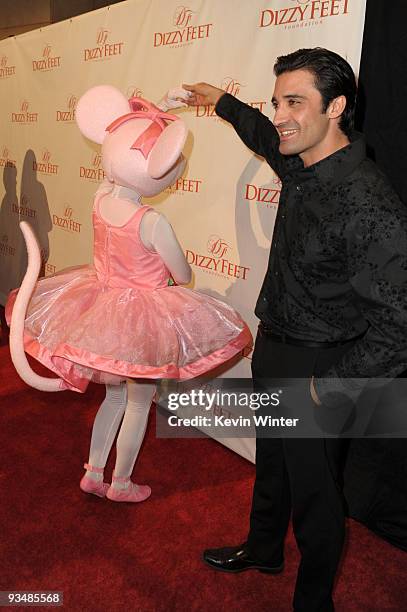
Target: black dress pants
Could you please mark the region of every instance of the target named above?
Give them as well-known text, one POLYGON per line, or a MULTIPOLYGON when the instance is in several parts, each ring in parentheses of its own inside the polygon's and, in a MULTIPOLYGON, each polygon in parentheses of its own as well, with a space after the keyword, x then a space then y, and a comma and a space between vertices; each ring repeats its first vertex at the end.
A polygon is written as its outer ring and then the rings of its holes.
MULTIPOLYGON (((301 557, 296 584, 293 605, 295 612, 329 612, 333 610, 332 589, 343 546, 345 531, 345 505, 342 493, 341 472, 346 444, 345 440, 337 438, 258 438, 256 442, 256 477, 253 493, 249 533, 246 545, 247 551, 256 559, 273 564, 280 564, 284 557, 284 541, 291 513, 294 533, 301 557)), ((302 410, 314 410, 315 406, 310 395, 308 382, 313 374, 318 374, 340 358, 353 344, 328 349, 305 348, 281 343, 259 333, 256 340, 252 363, 252 372, 255 389, 265 389, 265 379, 304 377, 304 400, 297 410, 299 417, 302 410)))

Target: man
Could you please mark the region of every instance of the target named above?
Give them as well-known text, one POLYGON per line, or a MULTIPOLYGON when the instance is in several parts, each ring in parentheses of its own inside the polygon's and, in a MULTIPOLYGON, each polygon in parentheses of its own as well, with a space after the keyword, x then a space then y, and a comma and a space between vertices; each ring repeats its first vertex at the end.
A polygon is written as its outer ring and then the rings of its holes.
MULTIPOLYGON (((272 101, 275 111, 273 122, 259 112, 219 89, 204 83, 183 86, 190 92, 189 105, 215 104, 217 114, 231 123, 244 143, 256 153, 264 157, 281 179, 282 188, 267 271, 255 311, 260 320, 252 361, 254 385, 261 388, 266 378, 306 378, 310 381, 301 408, 304 413, 326 411, 344 396, 356 402, 367 378, 396 376, 407 367, 407 212, 378 168, 366 158, 364 141, 352 130, 357 85, 350 65, 337 54, 322 48, 300 50, 277 59, 274 69, 277 78, 272 101)), ((340 438, 257 438, 256 473, 248 538, 243 545, 204 551, 204 560, 215 569, 234 572, 252 569, 273 573, 282 572, 284 559, 284 540, 291 512, 294 532, 301 556, 293 603, 295 612, 326 612, 334 610, 332 591, 344 541, 344 506, 340 480, 341 448, 340 438)))

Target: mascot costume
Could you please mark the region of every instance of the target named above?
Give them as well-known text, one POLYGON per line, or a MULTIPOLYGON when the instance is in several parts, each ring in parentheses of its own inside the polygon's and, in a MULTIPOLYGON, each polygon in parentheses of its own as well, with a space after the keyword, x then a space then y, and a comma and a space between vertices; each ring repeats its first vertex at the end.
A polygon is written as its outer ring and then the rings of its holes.
POLYGON ((167 95, 160 108, 141 98, 126 99, 120 91, 110 86, 97 86, 87 91, 77 103, 76 119, 80 130, 91 141, 102 144, 102 163, 106 178, 96 192, 93 209, 94 245, 93 264, 69 268, 39 280, 40 254, 34 234, 27 223, 21 222, 29 257, 28 269, 20 289, 10 293, 5 315, 11 323, 10 345, 13 362, 20 376, 27 384, 44 391, 72 390, 84 393, 90 381, 106 384, 106 398, 98 410, 93 427, 89 457, 80 486, 83 491, 115 501, 134 502, 144 501, 151 493, 150 487, 133 483, 130 478, 145 432, 149 411, 159 378, 185 380, 205 373, 240 353, 252 340, 249 329, 239 315, 228 305, 203 293, 180 286, 190 283, 191 271, 169 222, 152 208, 141 203, 141 198, 155 196, 173 184, 182 174, 186 163, 182 153, 188 129, 178 116, 165 113, 162 109, 183 105, 167 95), (103 481, 104 468, 119 426, 116 461, 111 485, 103 481), (24 350, 57 374, 58 378, 44 378, 31 371, 24 350))

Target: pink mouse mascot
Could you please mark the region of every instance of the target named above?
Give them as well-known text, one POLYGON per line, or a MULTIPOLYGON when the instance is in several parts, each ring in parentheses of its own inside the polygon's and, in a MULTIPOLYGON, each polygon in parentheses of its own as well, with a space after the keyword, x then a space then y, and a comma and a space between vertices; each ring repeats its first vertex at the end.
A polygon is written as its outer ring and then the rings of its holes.
MULTIPOLYGON (((96 192, 93 209, 94 243, 94 264, 73 267, 37 281, 40 265, 40 255, 34 234, 28 224, 21 223, 29 256, 28 269, 20 290, 11 292, 5 313, 11 324, 10 345, 13 362, 22 379, 35 388, 47 391, 70 390, 84 392, 90 381, 106 384, 106 398, 98 410, 93 427, 89 457, 80 486, 83 491, 115 501, 138 502, 148 498, 152 490, 146 485, 135 485, 130 478, 145 432, 149 410, 160 378, 187 379, 201 375, 236 355, 251 342, 251 334, 243 320, 230 306, 203 293, 179 286, 190 282, 191 271, 170 224, 163 216, 141 202, 142 196, 154 196, 173 184, 182 173, 186 163, 182 153, 188 131, 182 120, 139 98, 126 99, 120 91, 110 86, 97 86, 87 91, 78 102, 76 114, 77 123, 83 135, 102 146, 102 164, 107 178, 96 192), (104 468, 119 426, 116 461, 111 485, 103 481, 104 468), (24 350, 57 374, 59 378, 44 378, 33 372, 27 361, 24 350), (168 285, 171 277, 177 285, 168 285)), ((166 108, 177 105, 170 100, 166 108)))

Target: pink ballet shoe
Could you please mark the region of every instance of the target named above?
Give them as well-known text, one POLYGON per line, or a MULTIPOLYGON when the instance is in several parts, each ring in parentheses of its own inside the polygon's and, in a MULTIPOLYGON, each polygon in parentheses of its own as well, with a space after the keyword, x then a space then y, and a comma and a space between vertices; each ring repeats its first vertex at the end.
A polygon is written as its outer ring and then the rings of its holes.
MULTIPOLYGON (((102 481, 96 481, 91 478, 85 474, 80 482, 80 487, 83 492, 93 494, 99 497, 105 497, 108 489, 109 489, 109 484, 102 481)), ((103 474, 104 470, 103 468, 98 468, 94 467, 89 464, 85 463, 84 468, 89 471, 103 474)))
POLYGON ((120 489, 110 486, 105 496, 111 501, 124 502, 140 502, 146 500, 151 494, 151 488, 147 485, 138 485, 132 482, 129 477, 123 478, 112 476, 112 482, 130 483, 125 489, 120 489))

